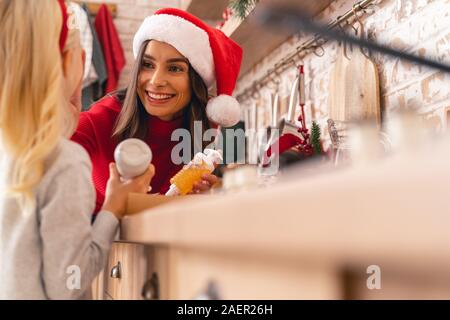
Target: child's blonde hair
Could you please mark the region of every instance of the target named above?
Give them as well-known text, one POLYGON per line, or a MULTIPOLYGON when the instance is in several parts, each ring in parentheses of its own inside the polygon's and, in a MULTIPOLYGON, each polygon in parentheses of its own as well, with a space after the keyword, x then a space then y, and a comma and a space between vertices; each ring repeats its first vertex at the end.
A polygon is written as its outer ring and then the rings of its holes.
MULTIPOLYGON (((62 23, 62 16, 60 6, 56 0, 41 0, 37 1, 17 0, 1 0, 0 6, 0 141, 11 161, 9 188, 10 194, 19 198, 19 203, 27 208, 35 207, 33 189, 40 181, 44 173, 44 161, 55 148, 61 135, 62 129, 62 116, 64 111, 62 58, 59 46, 59 40, 62 23)), ((69 33, 69 39, 74 36, 69 33)))

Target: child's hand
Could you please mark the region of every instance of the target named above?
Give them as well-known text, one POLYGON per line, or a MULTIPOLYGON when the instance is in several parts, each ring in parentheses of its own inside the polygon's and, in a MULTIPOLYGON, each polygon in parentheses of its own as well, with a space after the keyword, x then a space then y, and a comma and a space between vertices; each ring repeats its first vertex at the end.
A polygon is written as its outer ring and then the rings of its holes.
POLYGON ((194 184, 193 190, 192 190, 191 194, 197 194, 209 191, 213 186, 215 184, 220 180, 218 177, 212 174, 205 174, 202 176, 202 180, 194 184))
POLYGON ((151 180, 155 173, 155 167, 151 164, 146 172, 140 176, 134 178, 133 180, 121 181, 120 176, 117 170, 115 163, 111 163, 109 167, 110 171, 110 177, 107 184, 105 195, 105 201, 102 210, 106 210, 112 213, 120 220, 125 214, 128 196, 129 193, 147 193, 151 180))

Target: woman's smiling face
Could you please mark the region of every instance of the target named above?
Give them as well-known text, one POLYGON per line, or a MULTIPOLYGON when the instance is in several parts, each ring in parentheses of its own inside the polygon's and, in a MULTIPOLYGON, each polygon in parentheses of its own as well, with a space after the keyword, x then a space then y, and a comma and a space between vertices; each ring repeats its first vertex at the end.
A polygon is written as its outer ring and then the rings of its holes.
POLYGON ((182 115, 182 110, 187 106, 191 99, 191 88, 189 74, 189 61, 173 47, 168 44, 154 40, 151 40, 148 44, 141 62, 137 88, 138 95, 148 113, 161 119, 167 121, 171 120, 182 115))

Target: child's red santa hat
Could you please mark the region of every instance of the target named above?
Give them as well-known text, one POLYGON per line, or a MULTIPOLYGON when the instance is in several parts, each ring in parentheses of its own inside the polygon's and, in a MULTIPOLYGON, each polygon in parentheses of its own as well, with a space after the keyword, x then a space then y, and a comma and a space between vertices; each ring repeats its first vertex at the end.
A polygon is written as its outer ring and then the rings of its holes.
POLYGON ((209 89, 215 82, 217 86, 217 96, 209 100, 206 110, 209 119, 220 125, 227 127, 235 125, 240 119, 241 112, 239 104, 236 99, 231 96, 235 87, 242 59, 242 48, 228 37, 220 30, 212 28, 196 17, 182 10, 171 8, 157 10, 153 15, 146 18, 135 35, 133 43, 134 56, 136 57, 143 42, 147 40, 156 40, 170 44, 189 60, 192 67, 201 77, 209 89))
POLYGON ((67 39, 69 30, 68 29, 68 16, 67 7, 64 1, 65 0, 58 0, 59 5, 61 10, 62 18, 62 25, 60 33, 59 41, 59 45, 61 53, 63 53, 64 49, 67 39))

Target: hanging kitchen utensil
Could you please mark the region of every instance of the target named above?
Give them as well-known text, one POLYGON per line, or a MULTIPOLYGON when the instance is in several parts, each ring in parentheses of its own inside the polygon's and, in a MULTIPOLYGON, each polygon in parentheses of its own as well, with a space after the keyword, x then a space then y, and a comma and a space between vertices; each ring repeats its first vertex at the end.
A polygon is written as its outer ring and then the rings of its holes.
POLYGON ((277 128, 278 124, 279 106, 280 102, 279 98, 278 87, 273 95, 272 93, 272 103, 271 124, 271 128, 277 128))
POLYGON ((344 80, 347 68, 350 62, 350 60, 347 54, 347 43, 340 43, 338 49, 337 53, 337 57, 332 67, 330 72, 329 85, 328 108, 329 117, 335 120, 344 121, 346 112, 345 111, 346 108, 345 93, 346 84, 344 80))
POLYGON ((299 74, 298 77, 299 78, 298 85, 298 91, 299 103, 301 111, 301 116, 300 121, 302 124, 302 128, 306 128, 305 110, 304 110, 306 102, 305 78, 304 70, 304 66, 300 65, 298 69, 299 74))
POLYGON ((295 119, 296 106, 298 102, 298 87, 299 77, 297 76, 292 85, 291 90, 289 101, 288 111, 286 119, 286 121, 294 123, 295 119))
POLYGON ((299 86, 300 76, 297 76, 292 84, 291 88, 291 92, 289 100, 289 105, 288 112, 286 118, 279 121, 278 127, 280 131, 280 135, 291 134, 302 138, 302 137, 298 130, 301 129, 295 124, 296 116, 296 106, 299 105, 299 86))
MULTIPOLYGON (((377 125, 380 125, 381 118, 380 107, 380 92, 379 79, 377 67, 373 61, 366 55, 360 47, 353 47, 349 54, 350 61, 347 65, 344 75, 344 86, 345 116, 344 120, 349 121, 371 120, 376 121, 377 125)), ((356 35, 361 38, 364 36, 363 24, 358 19, 356 23, 357 27, 356 35)))
POLYGON ((251 109, 250 116, 252 125, 251 134, 250 148, 251 150, 251 164, 257 164, 258 160, 257 137, 257 120, 258 122, 257 111, 258 111, 256 102, 254 102, 251 107, 251 109))
POLYGON ((278 85, 277 85, 273 94, 271 94, 271 110, 270 108, 271 116, 271 120, 269 130, 270 128, 270 135, 268 140, 264 147, 260 150, 264 153, 266 153, 268 149, 274 143, 278 140, 280 134, 278 129, 279 125, 278 121, 279 101, 278 85))
POLYGON ((256 130, 256 113, 257 109, 255 101, 251 101, 253 102, 246 108, 244 113, 245 119, 245 124, 246 146, 246 151, 247 163, 252 164, 256 164, 255 156, 256 152, 255 153, 256 130))
MULTIPOLYGON (((289 150, 302 142, 302 136, 299 132, 299 128, 295 123, 295 112, 297 103, 301 104, 304 99, 304 76, 302 73, 303 69, 303 66, 299 67, 301 71, 292 84, 287 117, 278 121, 272 118, 271 135, 264 151, 264 155, 262 159, 262 167, 269 165, 272 155, 278 156, 289 150)), ((274 98, 274 103, 272 111, 275 116, 278 101, 274 98)))

